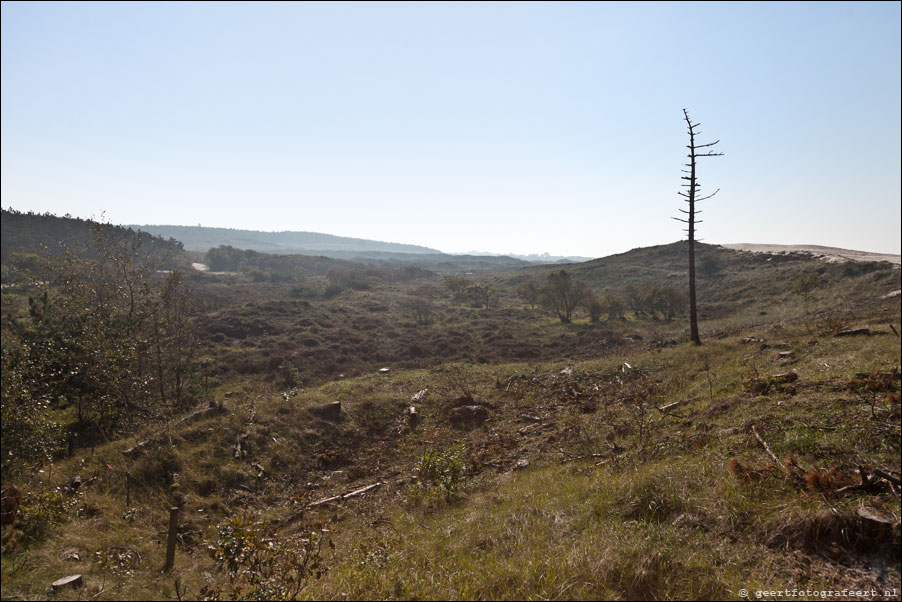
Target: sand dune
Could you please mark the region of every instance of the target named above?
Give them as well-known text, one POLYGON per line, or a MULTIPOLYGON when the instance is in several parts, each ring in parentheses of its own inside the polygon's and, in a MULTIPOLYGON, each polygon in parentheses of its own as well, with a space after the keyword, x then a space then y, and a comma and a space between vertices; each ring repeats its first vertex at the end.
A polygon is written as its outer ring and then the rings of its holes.
POLYGON ((766 253, 804 252, 822 258, 828 262, 839 263, 851 261, 885 261, 898 265, 902 264, 902 255, 894 254, 887 254, 845 249, 815 245, 788 245, 766 244, 740 243, 736 244, 723 244, 719 246, 730 249, 766 253))

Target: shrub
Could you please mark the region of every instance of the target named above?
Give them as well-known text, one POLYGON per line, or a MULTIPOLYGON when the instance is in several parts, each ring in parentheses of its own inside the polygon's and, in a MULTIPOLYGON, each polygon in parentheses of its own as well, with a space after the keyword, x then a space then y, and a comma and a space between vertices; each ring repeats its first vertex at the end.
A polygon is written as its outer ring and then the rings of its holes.
POLYGON ((819 276, 815 273, 811 273, 798 277, 794 282, 792 292, 803 297, 804 300, 807 300, 813 290, 819 286, 819 276))
POLYGON ((335 297, 341 293, 344 289, 341 285, 337 284, 331 284, 326 287, 323 296, 327 299, 331 299, 335 297))
POLYGON ((601 316, 604 311, 604 306, 601 300, 597 298, 593 298, 591 302, 588 305, 588 310, 590 317, 590 322, 595 323, 599 322, 601 316))
POLYGON ((434 305, 427 299, 420 297, 412 296, 408 296, 399 303, 399 307, 402 312, 414 320, 417 325, 424 326, 431 323, 435 309, 434 305))
POLYGON ((327 571, 321 553, 323 535, 328 530, 321 528, 307 528, 292 536, 280 535, 277 528, 265 522, 257 523, 249 515, 237 516, 218 526, 213 540, 207 542, 207 548, 219 571, 226 570, 229 581, 229 591, 224 593, 220 587, 205 586, 201 591, 201 597, 206 600, 295 600, 310 577, 318 578, 327 571))
POLYGON ((456 294, 460 292, 472 283, 464 276, 452 275, 446 275, 443 280, 446 287, 451 293, 456 294))
POLYGON ((17 522, 19 527, 25 534, 36 538, 45 534, 50 526, 64 522, 68 517, 69 512, 77 502, 77 498, 73 496, 68 496, 58 490, 54 490, 41 493, 34 492, 26 494, 19 509, 19 518, 17 522))
POLYGON ((424 453, 419 460, 416 467, 417 476, 414 485, 418 492, 428 495, 443 494, 447 499, 457 490, 464 480, 466 475, 466 450, 464 441, 460 441, 445 452, 430 450, 424 453))
POLYGON ((587 302, 591 296, 591 292, 585 284, 573 281, 568 272, 561 270, 560 272, 549 274, 545 284, 539 289, 539 302, 547 310, 556 314, 562 323, 570 323, 573 311, 579 306, 587 302))
POLYGON ((534 309, 539 299, 539 287, 534 281, 530 280, 520 286, 517 290, 518 296, 530 304, 531 308, 534 309))

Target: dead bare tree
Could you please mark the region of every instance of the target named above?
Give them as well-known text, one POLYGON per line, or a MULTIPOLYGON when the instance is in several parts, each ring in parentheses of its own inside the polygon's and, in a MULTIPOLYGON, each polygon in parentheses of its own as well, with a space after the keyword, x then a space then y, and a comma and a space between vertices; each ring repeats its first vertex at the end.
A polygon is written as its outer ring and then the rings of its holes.
POLYGON ((700 188, 697 178, 697 159, 703 157, 720 156, 724 154, 708 150, 699 152, 700 149, 710 148, 717 144, 719 140, 704 144, 696 144, 696 137, 700 132, 696 131, 700 124, 692 122, 685 107, 683 111, 690 139, 689 154, 690 163, 684 165, 690 169, 681 170, 687 174, 680 179, 687 181, 680 186, 688 189, 688 192, 679 190, 678 194, 686 199, 690 209, 679 209, 679 211, 687 215, 686 219, 677 217, 672 218, 688 224, 689 258, 689 294, 690 316, 690 339, 696 345, 701 345, 698 329, 696 293, 695 262, 695 225, 702 222, 694 218, 698 212, 695 207, 695 203, 711 198, 716 195, 719 189, 707 196, 697 197, 697 193, 700 188))

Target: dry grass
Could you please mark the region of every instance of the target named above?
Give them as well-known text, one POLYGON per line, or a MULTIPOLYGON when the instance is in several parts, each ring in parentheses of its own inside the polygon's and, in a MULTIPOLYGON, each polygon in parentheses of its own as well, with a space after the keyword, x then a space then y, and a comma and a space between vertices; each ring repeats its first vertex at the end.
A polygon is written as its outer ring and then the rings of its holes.
POLYGON ((425 328, 398 319, 391 302, 406 289, 347 293, 337 300, 308 302, 282 299, 279 286, 266 286, 257 306, 222 308, 220 318, 251 326, 265 318, 276 333, 223 341, 213 355, 225 371, 211 393, 225 402, 226 412, 190 423, 151 428, 130 438, 83 451, 31 475, 21 486, 26 493, 51 491, 78 475, 91 484, 70 497, 72 510, 41 536, 26 536, 23 526, 4 527, 3 598, 45 599, 49 582, 66 574, 84 573, 86 588, 60 596, 102 599, 175 599, 176 577, 190 599, 205 585, 223 584, 203 546, 211 525, 247 511, 262 520, 292 518, 305 504, 382 480, 386 483, 365 496, 319 507, 316 517, 330 522, 336 547, 325 560, 332 570, 301 593, 306 598, 412 599, 735 599, 740 588, 899 586, 898 531, 876 529, 856 513, 862 504, 899 517, 899 498, 886 487, 840 496, 832 492, 857 478, 857 465, 900 473, 899 380, 859 378, 859 374, 888 373, 901 364, 899 341, 885 324, 898 324, 899 299, 876 300, 876 288, 854 297, 854 312, 820 313, 855 292, 846 289, 882 273, 864 272, 821 292, 808 308, 799 297, 778 297, 761 317, 758 303, 736 298, 733 312, 707 321, 703 348, 655 344, 680 334, 686 325, 630 321, 622 326, 560 325, 504 297, 498 311, 470 310, 438 298, 438 321, 425 328), (449 450, 462 440, 469 460, 467 477, 457 494, 418 504, 409 487, 413 469, 426 452, 449 450), (161 577, 167 509, 175 503, 184 507, 175 572, 161 577), (446 411, 463 397, 488 409, 484 425, 451 428, 446 411), (430 389, 418 406, 419 424, 411 431, 397 428, 413 394, 430 389), (789 385, 749 390, 743 383, 790 371, 799 377, 789 385), (295 360, 305 382, 284 387, 278 368, 286 358, 295 360), (97 550, 125 550, 128 561, 116 569, 96 562, 97 550), (872 336, 834 338, 837 323, 871 328, 872 336), (155 440, 142 454, 127 459, 121 451, 150 436, 155 440), (338 420, 310 409, 338 400, 343 413, 338 420), (785 464, 776 465, 751 433, 752 425, 785 464), (247 363, 248 376, 236 376, 231 362, 247 363), (392 362, 389 374, 374 373, 385 362, 392 362), (537 356, 519 356, 524 349, 538 349, 537 356), (414 358, 411 345, 427 353, 414 358))

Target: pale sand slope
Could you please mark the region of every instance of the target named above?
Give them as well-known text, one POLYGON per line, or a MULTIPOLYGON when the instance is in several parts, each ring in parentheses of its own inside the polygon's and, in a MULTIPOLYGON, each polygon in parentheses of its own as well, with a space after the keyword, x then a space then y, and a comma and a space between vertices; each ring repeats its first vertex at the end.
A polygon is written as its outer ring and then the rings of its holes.
POLYGON ((902 255, 876 253, 814 245, 785 245, 740 243, 718 245, 729 249, 774 254, 788 252, 799 252, 808 253, 832 263, 840 263, 850 261, 885 261, 898 265, 902 264, 902 255))

